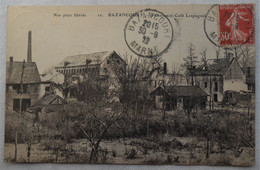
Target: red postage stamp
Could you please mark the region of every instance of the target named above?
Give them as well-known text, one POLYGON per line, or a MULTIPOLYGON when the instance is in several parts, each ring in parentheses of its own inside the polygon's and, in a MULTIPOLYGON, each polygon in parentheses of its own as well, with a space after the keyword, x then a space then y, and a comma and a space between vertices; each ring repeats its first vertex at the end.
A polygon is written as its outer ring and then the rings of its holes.
POLYGON ((244 4, 234 5, 236 4, 232 5, 220 5, 219 9, 220 37, 220 45, 223 46, 241 45, 244 44, 254 44, 254 21, 253 8, 254 8, 253 4, 244 4))

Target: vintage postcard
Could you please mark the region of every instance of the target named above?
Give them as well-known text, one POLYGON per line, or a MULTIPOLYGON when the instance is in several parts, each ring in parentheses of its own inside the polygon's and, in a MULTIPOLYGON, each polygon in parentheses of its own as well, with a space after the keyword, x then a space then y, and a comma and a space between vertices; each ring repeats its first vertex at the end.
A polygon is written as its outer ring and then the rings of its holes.
POLYGON ((135 5, 103 6, 12 6, 8 8, 7 29, 5 129, 5 148, 4 159, 8 162, 31 163, 40 162, 102 164, 153 164, 239 166, 254 166, 255 162, 255 39, 254 31, 255 19, 255 4, 198 4, 196 5, 135 5))

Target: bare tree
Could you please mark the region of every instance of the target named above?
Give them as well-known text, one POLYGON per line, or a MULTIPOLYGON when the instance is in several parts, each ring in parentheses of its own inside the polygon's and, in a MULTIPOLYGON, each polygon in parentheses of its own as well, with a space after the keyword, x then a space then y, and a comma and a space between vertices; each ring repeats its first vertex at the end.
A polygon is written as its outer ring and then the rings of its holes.
POLYGON ((124 112, 123 111, 119 112, 113 111, 111 114, 109 111, 101 114, 93 110, 91 112, 87 113, 84 119, 83 118, 84 124, 83 121, 79 127, 81 131, 82 131, 86 138, 91 144, 91 151, 88 162, 91 163, 97 163, 99 159, 99 155, 98 154, 101 140, 104 139, 104 138, 110 127, 114 124, 120 119, 124 112), (90 125, 90 128, 86 127, 90 125))
POLYGON ((204 49, 200 54, 202 58, 202 62, 205 66, 206 68, 207 66, 207 49, 204 49))
POLYGON ((197 64, 198 64, 198 59, 197 61, 198 57, 195 54, 195 49, 193 44, 191 42, 188 48, 188 56, 187 54, 186 58, 184 58, 185 63, 184 65, 187 69, 188 70, 190 75, 191 75, 192 83, 190 84, 194 85, 194 78, 193 73, 194 75, 194 70, 197 64))

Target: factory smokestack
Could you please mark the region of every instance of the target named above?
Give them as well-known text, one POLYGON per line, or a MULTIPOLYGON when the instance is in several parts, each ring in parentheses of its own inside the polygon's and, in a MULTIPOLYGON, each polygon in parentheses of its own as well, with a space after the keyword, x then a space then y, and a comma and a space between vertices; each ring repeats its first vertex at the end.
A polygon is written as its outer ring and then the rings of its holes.
POLYGON ((27 62, 32 62, 32 43, 31 45, 32 34, 31 36, 32 32, 30 30, 28 33, 28 43, 27 58, 27 62))

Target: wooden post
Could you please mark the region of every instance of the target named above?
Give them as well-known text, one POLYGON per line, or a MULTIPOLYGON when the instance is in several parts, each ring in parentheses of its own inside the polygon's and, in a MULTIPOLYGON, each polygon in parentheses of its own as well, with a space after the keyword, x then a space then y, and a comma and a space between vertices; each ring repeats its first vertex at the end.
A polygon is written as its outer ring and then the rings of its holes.
POLYGON ((250 119, 250 107, 248 105, 248 122, 250 119))
POLYGON ((31 150, 31 142, 29 142, 28 145, 27 151, 28 149, 27 154, 27 158, 28 162, 30 162, 30 158, 31 150))
POLYGON ((211 72, 210 74, 210 101, 209 106, 211 112, 212 110, 212 85, 211 76, 211 72))
POLYGON ((14 159, 16 163, 18 159, 17 156, 18 156, 17 153, 17 146, 18 148, 17 143, 17 131, 16 129, 15 136, 15 155, 14 159))
POLYGON ((58 158, 59 150, 57 147, 56 156, 56 164, 58 162, 58 158))
POLYGON ((209 139, 207 137, 206 146, 206 159, 210 158, 209 157, 209 139))

